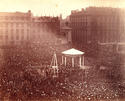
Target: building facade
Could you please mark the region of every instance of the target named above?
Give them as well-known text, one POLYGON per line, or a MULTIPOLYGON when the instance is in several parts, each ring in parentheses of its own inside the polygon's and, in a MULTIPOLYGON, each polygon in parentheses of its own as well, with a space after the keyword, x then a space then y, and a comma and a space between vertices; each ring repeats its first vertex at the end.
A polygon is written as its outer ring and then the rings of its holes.
POLYGON ((33 43, 39 43, 43 44, 44 43, 52 43, 58 41, 58 36, 60 32, 60 21, 59 17, 53 17, 41 16, 37 17, 32 15, 31 11, 29 11, 25 13, 21 12, 0 12, 0 46, 14 45, 18 45, 25 44, 28 42, 33 43))
POLYGON ((44 44, 42 43, 51 44, 49 43, 53 44, 52 43, 54 44, 57 40, 60 30, 60 21, 58 17, 51 17, 44 16, 40 17, 34 17, 32 18, 31 29, 30 37, 31 41, 35 43, 39 43, 44 44))
POLYGON ((6 45, 15 44, 19 44, 25 41, 28 41, 29 39, 30 29, 31 17, 32 15, 30 11, 26 12, 28 13, 17 12, 13 13, 4 12, 0 12, 0 45, 6 45))
POLYGON ((83 9, 80 11, 72 11, 70 17, 72 32, 72 38, 73 44, 79 46, 81 49, 89 44, 102 43, 113 43, 124 42, 125 40, 125 22, 124 18, 125 14, 125 10, 123 9, 118 8, 100 7, 88 7, 90 8, 83 9))

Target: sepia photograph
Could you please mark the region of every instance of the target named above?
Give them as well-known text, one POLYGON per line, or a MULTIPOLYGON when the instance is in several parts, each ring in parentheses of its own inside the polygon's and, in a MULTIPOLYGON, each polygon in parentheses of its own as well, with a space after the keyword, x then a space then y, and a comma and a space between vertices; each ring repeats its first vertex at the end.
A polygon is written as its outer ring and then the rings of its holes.
POLYGON ((125 101, 125 0, 0 0, 0 101, 125 101))

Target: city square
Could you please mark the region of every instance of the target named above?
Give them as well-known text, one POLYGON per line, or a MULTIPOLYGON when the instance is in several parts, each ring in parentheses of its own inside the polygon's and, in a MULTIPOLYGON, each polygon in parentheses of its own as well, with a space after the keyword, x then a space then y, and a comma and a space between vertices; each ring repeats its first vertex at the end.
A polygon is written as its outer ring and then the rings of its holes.
MULTIPOLYGON (((11 12, 0 12, 0 101, 124 101, 125 99, 125 33, 125 22, 124 18, 125 14, 125 9, 117 7, 95 6, 95 2, 93 6, 84 7, 78 10, 74 7, 75 10, 71 9, 69 14, 64 19, 62 13, 55 15, 41 15, 35 16, 31 9, 26 12, 19 11, 11 12)), ((57 4, 55 7, 59 9, 57 4)))

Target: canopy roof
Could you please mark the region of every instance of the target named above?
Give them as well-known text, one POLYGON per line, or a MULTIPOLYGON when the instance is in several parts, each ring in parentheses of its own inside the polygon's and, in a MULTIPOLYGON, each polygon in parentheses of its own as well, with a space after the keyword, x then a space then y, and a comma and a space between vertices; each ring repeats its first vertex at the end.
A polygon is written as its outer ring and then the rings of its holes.
POLYGON ((77 50, 73 48, 62 52, 62 54, 67 55, 83 55, 84 53, 84 52, 77 50))

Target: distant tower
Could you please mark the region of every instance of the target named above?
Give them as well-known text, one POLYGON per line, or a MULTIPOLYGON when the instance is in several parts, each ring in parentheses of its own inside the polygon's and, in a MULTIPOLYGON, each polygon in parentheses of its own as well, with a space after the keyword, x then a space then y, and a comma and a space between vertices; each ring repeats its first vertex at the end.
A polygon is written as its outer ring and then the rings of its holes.
POLYGON ((33 16, 32 12, 30 11, 32 10, 28 10, 28 12, 29 16, 33 16))
POLYGON ((28 10, 28 13, 31 13, 31 10, 28 10))
POLYGON ((62 15, 61 13, 59 18, 60 18, 61 21, 62 19, 62 15))

